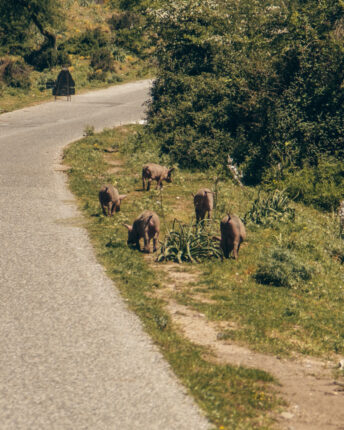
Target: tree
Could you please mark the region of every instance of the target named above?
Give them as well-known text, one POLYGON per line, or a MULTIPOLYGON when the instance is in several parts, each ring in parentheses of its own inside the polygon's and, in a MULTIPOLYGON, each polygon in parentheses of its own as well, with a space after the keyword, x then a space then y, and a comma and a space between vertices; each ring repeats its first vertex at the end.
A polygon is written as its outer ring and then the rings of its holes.
POLYGON ((62 20, 61 7, 60 0, 17 0, 14 2, 10 0, 0 0, 0 32, 3 36, 1 44, 8 47, 12 51, 20 50, 20 44, 27 43, 34 28, 44 40, 40 46, 45 48, 56 49, 56 38, 54 31, 60 24, 62 20))
POLYGON ((180 0, 152 13, 157 48, 158 74, 152 90, 152 100, 149 110, 149 128, 161 140, 161 149, 182 165, 204 168, 225 162, 228 152, 244 168, 246 183, 260 182, 263 172, 284 159, 286 149, 294 155, 294 163, 300 167, 305 162, 317 163, 319 156, 326 153, 344 158, 344 42, 344 8, 341 0, 325 0, 320 2, 313 0, 234 0, 220 1, 180 0))

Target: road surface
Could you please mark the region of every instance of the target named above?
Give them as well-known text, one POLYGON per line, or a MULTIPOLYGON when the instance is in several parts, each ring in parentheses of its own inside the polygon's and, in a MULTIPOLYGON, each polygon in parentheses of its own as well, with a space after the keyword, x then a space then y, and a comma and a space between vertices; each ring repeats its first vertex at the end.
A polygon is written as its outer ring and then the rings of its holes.
POLYGON ((103 269, 96 261, 86 233, 76 220, 82 216, 77 212, 74 199, 67 187, 65 175, 57 171, 62 147, 81 136, 86 125, 93 125, 97 129, 140 120, 144 117, 144 101, 148 98, 150 81, 142 81, 73 97, 70 103, 64 99, 9 113, 0 115, 0 322, 1 339, 0 360, 0 429, 59 429, 178 430, 207 429, 209 424, 178 382, 168 366, 143 330, 137 317, 127 310, 114 285, 106 276, 103 269))

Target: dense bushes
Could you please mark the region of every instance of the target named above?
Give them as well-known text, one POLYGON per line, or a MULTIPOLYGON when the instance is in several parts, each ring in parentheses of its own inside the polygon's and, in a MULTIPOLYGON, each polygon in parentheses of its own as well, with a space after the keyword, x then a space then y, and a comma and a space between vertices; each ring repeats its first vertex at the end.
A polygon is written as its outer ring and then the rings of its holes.
POLYGON ((0 58, 0 81, 2 81, 8 86, 15 88, 20 88, 25 90, 31 87, 30 74, 31 70, 23 61, 19 60, 14 60, 7 58, 0 58))
POLYGON ((261 261, 259 262, 257 270, 253 276, 258 283, 279 287, 286 287, 288 288, 295 287, 302 282, 309 281, 312 277, 313 272, 312 268, 308 267, 299 261, 298 257, 288 250, 279 247, 275 247, 262 257, 261 261))
POLYGON ((326 210, 337 210, 339 201, 343 199, 344 195, 344 167, 343 162, 331 157, 321 157, 316 165, 305 164, 303 168, 298 168, 294 165, 290 165, 279 169, 272 169, 267 172, 264 178, 267 188, 276 188, 284 189, 287 194, 295 201, 300 201, 318 208, 326 210))
POLYGON ((98 50, 112 45, 113 40, 110 34, 103 31, 98 27, 94 29, 89 29, 80 34, 70 38, 66 41, 60 45, 60 48, 66 50, 72 54, 84 55, 89 55, 98 50))
POLYGON ((247 0, 219 2, 193 0, 174 3, 150 14, 157 37, 158 75, 153 87, 149 115, 149 130, 160 138, 161 150, 183 166, 206 168, 226 162, 226 154, 230 153, 243 170, 245 183, 252 184, 260 182, 268 170, 277 165, 291 152, 294 170, 309 165, 316 168, 324 156, 333 155, 344 161, 344 58, 343 54, 344 34, 341 30, 344 11, 342 3, 335 0, 328 0, 320 3, 315 1, 268 1, 254 2, 247 0))
POLYGON ((67 53, 63 50, 59 50, 52 48, 47 47, 43 47, 43 48, 32 52, 24 57, 26 62, 34 67, 37 71, 42 71, 45 69, 50 69, 56 66, 67 66, 71 65, 70 59, 67 53))

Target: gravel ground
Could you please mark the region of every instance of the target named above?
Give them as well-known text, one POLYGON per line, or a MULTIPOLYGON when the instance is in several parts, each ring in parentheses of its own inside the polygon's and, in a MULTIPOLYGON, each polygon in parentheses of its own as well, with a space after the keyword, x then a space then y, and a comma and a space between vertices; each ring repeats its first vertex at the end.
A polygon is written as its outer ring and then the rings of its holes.
POLYGON ((140 120, 144 117, 143 102, 148 98, 150 81, 142 81, 73 97, 70 103, 64 99, 6 114, 0 115, 0 288, 0 323, 2 347, 0 351, 0 415, 1 429, 119 429, 199 430, 210 428, 208 423, 177 380, 149 338, 143 331, 137 317, 127 310, 114 285, 106 276, 103 269, 96 261, 73 197, 67 188, 65 175, 57 171, 62 147, 81 136, 85 125, 93 125, 97 129, 140 120))

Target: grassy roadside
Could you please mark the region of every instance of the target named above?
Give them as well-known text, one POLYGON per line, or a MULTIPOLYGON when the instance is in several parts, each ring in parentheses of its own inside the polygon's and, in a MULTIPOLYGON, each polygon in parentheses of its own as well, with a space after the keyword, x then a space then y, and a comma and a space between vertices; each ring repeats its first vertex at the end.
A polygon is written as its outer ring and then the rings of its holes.
MULTIPOLYGON (((153 142, 137 138, 141 126, 128 126, 106 131, 84 139, 69 146, 65 152, 65 163, 70 166, 69 175, 71 189, 76 194, 88 220, 88 230, 99 258, 128 301, 132 309, 140 315, 147 330, 159 346, 174 370, 218 428, 268 428, 274 425, 269 413, 282 403, 274 396, 270 376, 258 370, 251 370, 217 364, 210 351, 192 344, 182 336, 167 310, 168 301, 172 300, 204 315, 207 321, 218 324, 218 339, 228 339, 261 352, 283 356, 308 355, 337 360, 344 352, 344 285, 344 254, 343 241, 339 238, 336 214, 326 214, 302 205, 293 205, 296 218, 265 225, 247 224, 248 238, 241 248, 239 261, 214 260, 198 264, 174 264, 175 268, 185 280, 181 288, 171 289, 166 293, 167 280, 166 265, 154 263, 152 257, 148 258, 126 246, 126 230, 121 224, 131 222, 144 209, 152 209, 158 213, 162 221, 161 240, 175 218, 188 224, 193 217, 192 193, 202 186, 214 189, 217 174, 186 171, 175 171, 173 183, 166 185, 162 191, 142 192, 141 165, 148 161, 168 164, 168 159, 159 158, 153 142), (129 197, 122 202, 122 210, 111 219, 102 217, 98 199, 98 191, 101 185, 110 182, 129 197), (266 284, 259 283, 255 275, 258 269, 274 282, 266 284)), ((220 218, 229 210, 242 216, 250 209, 257 194, 256 189, 236 187, 229 179, 217 183, 218 202, 213 225, 214 233, 218 234, 220 218)))
MULTIPOLYGON (((57 42, 58 46, 67 44, 68 57, 71 65, 69 69, 76 83, 76 94, 91 90, 105 88, 111 86, 136 80, 155 77, 155 70, 151 60, 143 59, 148 53, 142 48, 141 55, 137 56, 127 47, 119 47, 111 38, 114 32, 110 25, 111 17, 124 12, 114 8, 105 2, 104 4, 97 4, 93 2, 83 2, 75 0, 64 0, 62 4, 62 10, 65 17, 64 25, 56 31, 57 42), (97 50, 92 44, 97 43, 104 44, 107 39, 109 49, 117 49, 118 53, 113 58, 113 63, 110 70, 102 70, 103 65, 92 66, 92 45, 93 52, 97 50), (85 52, 80 48, 78 38, 89 40, 83 44, 85 52), (99 30, 96 37, 94 30, 99 30)), ((53 100, 52 91, 46 89, 46 82, 51 80, 55 81, 62 66, 45 69, 39 72, 32 67, 30 68, 29 85, 23 84, 17 75, 15 83, 6 84, 1 75, 1 60, 22 60, 21 55, 14 56, 5 54, 5 48, 0 56, 0 114, 44 102, 49 100, 53 100)), ((38 46, 41 42, 40 37, 36 35, 38 46)))
POLYGON ((143 151, 134 151, 132 136, 138 130, 139 126, 130 126, 106 131, 102 134, 88 137, 69 146, 65 152, 64 162, 69 166, 69 179, 70 187, 77 197, 87 220, 87 228, 98 258, 105 267, 108 275, 113 279, 131 308, 140 316, 147 331, 158 345, 174 371, 189 390, 215 426, 220 429, 239 429, 270 428, 274 425, 270 414, 281 402, 274 394, 272 377, 263 371, 219 364, 215 361, 211 351, 194 345, 184 338, 172 321, 165 307, 165 302, 157 296, 156 292, 162 289, 165 276, 163 272, 155 270, 151 258, 143 258, 142 254, 129 249, 126 244, 126 230, 121 224, 125 222, 131 222, 138 213, 145 208, 153 208, 167 223, 172 217, 171 209, 179 209, 181 217, 187 219, 189 206, 182 203, 189 190, 203 177, 197 175, 191 184, 180 175, 173 186, 167 188, 161 196, 156 190, 146 194, 141 191, 139 168, 143 159, 158 160, 153 148, 147 148, 143 151), (130 194, 123 202, 122 210, 111 219, 102 217, 98 201, 98 191, 101 185, 111 181, 121 192, 130 194), (112 153, 106 152, 109 147, 116 152, 112 153), (132 171, 133 175, 126 175, 126 171, 132 171), (183 198, 181 192, 182 188, 186 192, 183 198))
MULTIPOLYGON (((89 60, 85 58, 74 57, 70 55, 73 65, 69 68, 76 84, 76 95, 87 91, 105 88, 118 84, 122 84, 141 79, 152 78, 154 75, 154 70, 141 60, 129 56, 125 62, 118 65, 117 73, 110 79, 106 82, 99 80, 89 80, 88 75, 90 72, 89 60)), ((50 79, 56 80, 61 68, 59 67, 41 73, 37 72, 32 72, 31 79, 32 84, 30 89, 26 90, 18 88, 7 87, 2 89, 1 93, 0 108, 0 114, 45 102, 53 100, 52 91, 45 88, 46 81, 50 79)))

